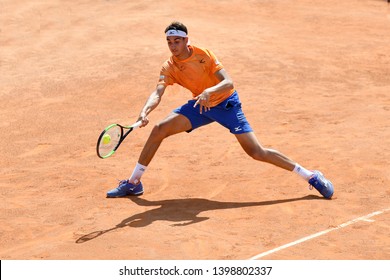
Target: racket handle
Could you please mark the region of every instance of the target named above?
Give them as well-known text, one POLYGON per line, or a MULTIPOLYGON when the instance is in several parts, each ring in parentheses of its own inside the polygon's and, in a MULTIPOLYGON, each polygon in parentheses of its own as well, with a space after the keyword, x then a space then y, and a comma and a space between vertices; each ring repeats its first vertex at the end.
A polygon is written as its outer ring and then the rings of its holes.
POLYGON ((141 126, 142 122, 142 121, 139 121, 130 126, 134 129, 137 128, 140 126, 141 126))

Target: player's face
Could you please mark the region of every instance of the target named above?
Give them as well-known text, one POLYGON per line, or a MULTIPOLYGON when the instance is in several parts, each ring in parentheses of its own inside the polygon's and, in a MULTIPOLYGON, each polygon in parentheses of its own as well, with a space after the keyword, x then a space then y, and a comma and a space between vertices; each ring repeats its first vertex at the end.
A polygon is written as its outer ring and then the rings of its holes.
POLYGON ((188 38, 179 37, 175 36, 168 36, 167 39, 168 46, 172 54, 178 58, 186 58, 187 54, 188 56, 188 51, 189 51, 187 46, 188 38))

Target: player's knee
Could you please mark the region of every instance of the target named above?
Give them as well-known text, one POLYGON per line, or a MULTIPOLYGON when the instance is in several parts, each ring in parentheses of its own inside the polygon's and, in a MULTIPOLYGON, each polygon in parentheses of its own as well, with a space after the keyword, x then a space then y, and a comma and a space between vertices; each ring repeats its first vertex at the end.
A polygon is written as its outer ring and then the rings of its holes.
POLYGON ((162 140, 167 137, 169 136, 169 134, 167 130, 164 125, 160 124, 156 124, 153 128, 150 136, 154 139, 158 140, 162 140))

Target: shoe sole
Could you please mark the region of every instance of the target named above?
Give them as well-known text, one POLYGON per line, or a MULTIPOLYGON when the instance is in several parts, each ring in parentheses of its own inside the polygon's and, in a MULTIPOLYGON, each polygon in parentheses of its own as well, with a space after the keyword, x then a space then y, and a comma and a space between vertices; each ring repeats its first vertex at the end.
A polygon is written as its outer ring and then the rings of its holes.
POLYGON ((131 196, 140 196, 144 193, 142 192, 139 193, 129 194, 122 196, 117 195, 119 196, 112 196, 106 195, 106 198, 117 198, 131 196))

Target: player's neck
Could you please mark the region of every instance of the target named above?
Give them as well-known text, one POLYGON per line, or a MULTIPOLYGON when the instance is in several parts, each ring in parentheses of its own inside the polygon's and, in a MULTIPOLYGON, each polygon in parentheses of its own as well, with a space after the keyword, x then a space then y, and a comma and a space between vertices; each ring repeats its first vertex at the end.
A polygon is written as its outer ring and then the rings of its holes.
POLYGON ((180 55, 174 57, 178 60, 184 60, 190 57, 191 56, 193 51, 191 47, 190 49, 189 46, 187 46, 180 55))

